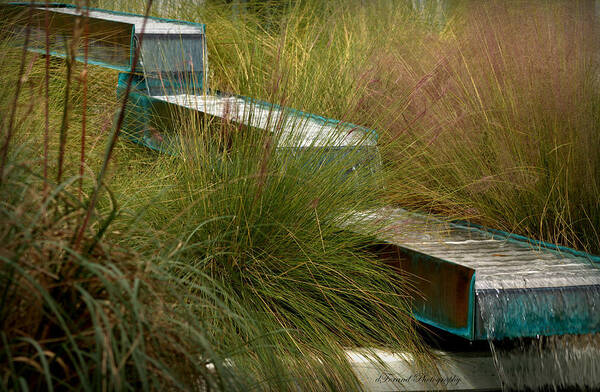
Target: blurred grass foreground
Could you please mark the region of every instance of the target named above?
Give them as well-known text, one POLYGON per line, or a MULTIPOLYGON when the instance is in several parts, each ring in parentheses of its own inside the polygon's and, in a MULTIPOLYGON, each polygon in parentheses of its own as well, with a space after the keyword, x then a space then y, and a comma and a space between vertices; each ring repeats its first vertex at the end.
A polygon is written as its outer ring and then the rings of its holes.
MULTIPOLYGON (((377 129, 383 164, 370 182, 343 173, 352 157, 341 157, 318 170, 319 151, 293 155, 277 153, 268 134, 239 124, 178 113, 177 132, 186 143, 177 156, 157 154, 112 136, 121 131, 115 121, 123 103, 116 96, 117 72, 73 61, 73 53, 64 60, 28 53, 13 45, 2 27, 0 88, 0 382, 3 390, 156 390, 160 389, 261 390, 361 390, 344 350, 360 346, 412 353, 418 366, 432 370, 435 359, 419 338, 410 308, 413 291, 409 277, 393 273, 369 252, 369 228, 359 235, 340 228, 359 219, 355 213, 389 204, 471 221, 598 254, 600 250, 600 88, 599 2, 585 1, 398 2, 378 1, 276 1, 206 2, 157 1, 149 10, 150 15, 206 23, 212 89, 243 95, 377 129)), ((144 14, 151 2, 92 0, 78 4, 144 14)))

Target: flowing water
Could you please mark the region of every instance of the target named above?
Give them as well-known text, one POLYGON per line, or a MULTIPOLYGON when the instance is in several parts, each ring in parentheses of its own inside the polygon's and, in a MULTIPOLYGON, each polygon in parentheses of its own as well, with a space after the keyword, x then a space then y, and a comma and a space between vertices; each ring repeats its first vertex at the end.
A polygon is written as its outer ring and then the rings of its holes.
MULTIPOLYGON (((489 339, 494 361, 504 390, 556 391, 561 390, 600 390, 600 258, 564 248, 559 248, 499 232, 493 232, 459 224, 453 224, 399 209, 389 209, 373 214, 375 219, 381 219, 385 228, 380 237, 404 250, 427 256, 430 269, 416 270, 424 280, 437 276, 438 266, 467 268, 473 272, 471 284, 476 297, 473 320, 469 326, 473 328, 473 339, 489 339)), ((425 316, 437 317, 438 296, 427 305, 425 316)), ((445 319, 439 316, 435 321, 444 327, 445 319)), ((459 310, 462 303, 456 302, 456 306, 459 310)))
POLYGON ((428 230, 415 230, 416 236, 403 238, 402 244, 423 252, 476 270, 474 287, 477 300, 477 336, 488 336, 495 364, 504 390, 523 391, 600 390, 600 334, 578 334, 587 331, 598 331, 600 324, 600 268, 585 255, 536 247, 524 242, 512 241, 496 237, 484 232, 469 230, 463 227, 449 226, 444 230, 440 230, 441 225, 427 222, 428 230))
MULTIPOLYGON (((491 351, 504 391, 555 391, 568 390, 583 391, 600 389, 600 334, 587 334, 581 335, 566 334, 562 335, 512 338, 497 340, 489 340, 491 351)), ((488 336, 494 336, 498 329, 503 329, 503 323, 515 319, 504 316, 506 309, 503 305, 506 301, 491 300, 492 295, 477 296, 481 313, 488 336)), ((523 314, 527 313, 528 307, 533 308, 534 314, 547 305, 547 297, 530 289, 526 300, 520 299, 523 314)), ((591 308, 598 313, 595 305, 600 298, 600 289, 591 289, 580 305, 583 309, 586 305, 588 312, 591 308)), ((570 295, 567 288, 558 294, 560 297, 558 302, 568 303, 570 295)), ((547 309, 548 314, 556 310, 547 309)))

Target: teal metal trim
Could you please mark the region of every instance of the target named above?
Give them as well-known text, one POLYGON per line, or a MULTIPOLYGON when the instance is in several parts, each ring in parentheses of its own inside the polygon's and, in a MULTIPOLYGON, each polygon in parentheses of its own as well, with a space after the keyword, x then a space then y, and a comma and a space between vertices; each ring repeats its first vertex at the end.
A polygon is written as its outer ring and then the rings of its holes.
POLYGON ((468 340, 476 340, 476 313, 475 309, 477 305, 476 302, 475 284, 476 280, 476 269, 472 276, 470 284, 469 293, 469 301, 468 316, 469 320, 468 329, 468 340))
MULTIPOLYGON (((133 60, 135 56, 136 47, 135 32, 135 26, 131 29, 130 46, 130 50, 129 67, 127 71, 128 72, 133 72, 136 64, 133 64, 133 60)), ((138 60, 139 62, 139 57, 138 60)))
POLYGON ((420 322, 430 325, 441 330, 443 330, 458 336, 471 340, 473 335, 472 330, 472 325, 466 328, 455 328, 449 327, 438 322, 437 322, 415 313, 413 313, 413 317, 420 322))

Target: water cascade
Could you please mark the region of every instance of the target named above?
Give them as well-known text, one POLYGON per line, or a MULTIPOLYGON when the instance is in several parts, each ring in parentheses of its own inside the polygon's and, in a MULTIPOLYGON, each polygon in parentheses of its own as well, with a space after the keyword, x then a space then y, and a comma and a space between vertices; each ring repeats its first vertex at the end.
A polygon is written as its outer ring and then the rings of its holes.
POLYGON ((415 276, 415 287, 423 294, 423 298, 414 298, 414 310, 417 320, 471 341, 489 341, 494 362, 504 390, 595 390, 600 388, 600 257, 463 222, 448 222, 399 209, 386 209, 365 214, 364 218, 381 226, 379 253, 382 260, 415 276))
MULTIPOLYGON (((600 334, 592 333, 590 334, 567 334, 559 335, 507 338, 499 340, 488 339, 495 366, 504 391, 543 390, 551 391, 566 390, 600 390, 600 334)), ((477 296, 482 319, 488 335, 493 337, 495 327, 507 321, 505 315, 509 304, 498 300, 497 292, 488 291, 477 296)), ((519 310, 523 318, 533 310, 546 306, 547 298, 544 294, 531 289, 526 289, 522 291, 527 300, 519 302, 519 310)), ((587 307, 593 312, 597 312, 597 302, 600 298, 600 290, 597 286, 587 288, 585 298, 578 306, 587 307)), ((570 288, 561 288, 556 295, 560 298, 559 302, 567 302, 571 299, 567 292, 570 288)), ((554 308, 547 308, 549 313, 553 312, 554 308)))
MULTIPOLYGON (((600 311, 600 257, 465 223, 446 222, 400 209, 389 208, 364 213, 364 221, 346 229, 358 230, 374 223, 381 226, 380 236, 372 245, 383 261, 415 277, 414 286, 423 296, 414 298, 414 315, 419 321, 470 341, 488 341, 504 390, 600 389, 600 311)), ((362 180, 374 177, 372 171, 379 166, 376 132, 356 125, 259 101, 252 98, 212 91, 208 87, 208 61, 204 25, 158 18, 151 18, 105 10, 81 9, 72 5, 54 4, 48 9, 35 3, 30 6, 0 4, 0 20, 11 21, 16 45, 26 45, 30 51, 67 58, 64 43, 71 38, 77 18, 88 17, 90 46, 86 59, 91 63, 121 71, 116 95, 129 94, 122 133, 137 143, 158 151, 170 152, 165 143, 171 124, 160 120, 160 113, 185 110, 199 116, 233 122, 277 136, 277 152, 293 154, 306 149, 317 149, 324 155, 318 166, 353 152, 358 154, 347 172, 363 166, 369 170, 360 171, 362 180), (54 31, 50 47, 46 48, 45 30, 46 11, 52 14, 50 31, 54 31)), ((473 390, 487 383, 466 379, 470 373, 482 370, 480 358, 462 357, 453 362, 461 366, 471 363, 466 372, 442 377, 447 387, 473 390)), ((387 388, 386 381, 413 382, 411 376, 378 374, 372 379, 377 388, 387 388)), ((363 358, 358 354, 353 356, 360 364, 363 358)), ((80 52, 74 59, 83 61, 80 52)))

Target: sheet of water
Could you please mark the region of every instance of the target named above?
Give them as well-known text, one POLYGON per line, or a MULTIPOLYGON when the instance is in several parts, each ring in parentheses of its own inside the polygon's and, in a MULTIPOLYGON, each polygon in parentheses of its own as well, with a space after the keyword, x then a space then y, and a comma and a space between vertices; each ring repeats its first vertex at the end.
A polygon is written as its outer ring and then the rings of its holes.
MULTIPOLYGON (((568 390, 583 391, 600 389, 600 334, 576 335, 559 335, 497 340, 488 340, 504 391, 555 391, 568 390)), ((479 305, 485 327, 489 336, 494 336, 496 328, 504 328, 503 324, 515 316, 506 317, 506 297, 495 301, 489 296, 478 296, 479 305)), ((538 308, 546 306, 547 297, 543 294, 530 289, 530 293, 520 303, 521 317, 528 317, 530 312, 539 314, 538 308)), ((597 312, 598 300, 600 300, 600 289, 591 289, 580 301, 581 310, 587 312, 592 311, 597 312)), ((558 293, 554 290, 553 295, 562 295, 562 299, 569 301, 570 296, 565 294, 564 289, 559 289, 558 293)), ((556 309, 548 309, 547 313, 552 313, 556 309)))
POLYGON ((386 223, 383 238, 429 255, 474 269, 476 273, 475 289, 508 289, 600 285, 600 268, 585 258, 564 252, 558 252, 543 248, 537 248, 527 243, 496 237, 486 232, 464 228, 421 215, 413 214, 401 209, 391 209, 374 213, 373 220, 378 216, 386 223))
POLYGON ((568 253, 536 248, 524 242, 510 241, 481 231, 471 230, 401 210, 389 210, 365 216, 382 220, 384 228, 382 237, 392 242, 475 270, 475 289, 480 321, 488 337, 495 364, 505 390, 557 391, 562 390, 600 390, 600 334, 574 335, 577 330, 597 330, 600 325, 600 268, 585 257, 568 253), (504 339, 504 334, 509 332, 518 336, 531 336, 534 329, 539 336, 504 339), (542 336, 547 326, 572 329, 563 331, 554 330, 546 336, 542 336))
POLYGON ((237 97, 226 97, 210 95, 194 95, 183 94, 179 95, 153 96, 153 98, 209 114, 218 117, 252 126, 257 128, 280 133, 281 135, 279 147, 358 146, 375 146, 376 141, 372 135, 367 135, 365 131, 350 124, 322 120, 301 112, 288 112, 276 106, 271 107, 257 103, 253 103, 237 97))

